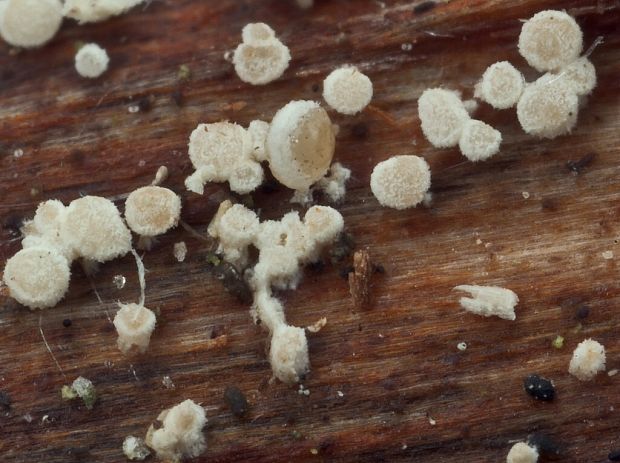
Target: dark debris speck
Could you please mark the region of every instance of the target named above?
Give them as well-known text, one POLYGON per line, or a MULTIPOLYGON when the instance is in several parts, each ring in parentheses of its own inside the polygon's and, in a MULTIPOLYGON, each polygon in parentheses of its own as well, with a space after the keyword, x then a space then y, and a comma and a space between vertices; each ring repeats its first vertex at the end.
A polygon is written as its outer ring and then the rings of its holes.
POLYGON ((0 407, 1 407, 6 410, 10 410, 12 401, 11 400, 10 396, 4 391, 0 391, 0 407))
POLYGON ((224 395, 224 399, 233 414, 238 417, 242 417, 245 416, 249 408, 247 400, 245 396, 241 390, 235 386, 228 386, 225 390, 224 395))
POLYGON ((562 446, 555 440, 549 436, 540 432, 536 432, 528 436, 528 444, 531 446, 536 447, 539 453, 543 458, 548 459, 558 459, 562 454, 562 446))
POLYGON ((438 5, 435 1, 425 1, 415 6, 413 10, 415 14, 422 14, 432 10, 433 9, 438 5))
POLYGON ((620 449, 615 449, 617 450, 612 450, 608 455, 608 459, 611 461, 620 461, 620 449))
POLYGON ((357 138, 358 138, 362 139, 367 137, 369 131, 368 126, 365 122, 360 122, 354 125, 353 124, 351 131, 353 135, 357 138))
POLYGON ((577 309, 575 316, 576 319, 581 320, 587 319, 590 313, 590 309, 587 305, 583 305, 577 309))
POLYGON ((596 157, 596 153, 588 153, 575 162, 571 160, 567 161, 567 167, 572 173, 576 175, 580 174, 582 170, 592 164, 596 157))
POLYGON ((72 324, 72 320, 67 318, 68 319, 64 319, 62 323, 64 327, 70 327, 72 324))
POLYGON ((524 388, 527 393, 534 398, 541 401, 550 401, 554 399, 555 393, 555 387, 551 381, 536 374, 529 374, 524 381, 524 388))

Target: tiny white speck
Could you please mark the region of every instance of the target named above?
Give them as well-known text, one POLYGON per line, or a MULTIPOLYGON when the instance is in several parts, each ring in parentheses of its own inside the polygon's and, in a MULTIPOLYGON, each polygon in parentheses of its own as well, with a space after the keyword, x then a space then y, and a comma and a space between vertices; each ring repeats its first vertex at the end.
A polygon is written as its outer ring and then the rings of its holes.
POLYGON ((526 191, 524 191, 523 190, 522 195, 524 199, 528 199, 530 197, 530 193, 526 191))
POLYGON ((477 240, 476 238, 476 243, 477 245, 481 245, 483 243, 481 239, 479 237, 477 240))
POLYGON ((28 413, 29 414, 24 415, 23 418, 27 423, 31 423, 33 420, 33 419, 32 415, 28 413))
POLYGON ((401 49, 404 51, 411 51, 413 49, 413 45, 410 43, 405 43, 401 44, 401 49))
POLYGON ((614 255, 613 251, 609 250, 602 252, 602 257, 607 260, 613 259, 614 255))
POLYGON ((133 114, 139 112, 140 109, 138 105, 132 105, 128 107, 128 112, 133 114))
POLYGON ((380 338, 384 338, 384 335, 380 333, 378 336, 380 338))
POLYGON ((126 278, 122 275, 118 274, 120 275, 115 275, 113 279, 113 283, 117 288, 118 289, 123 289, 126 283, 126 278))
POLYGON ((608 376, 614 376, 618 373, 618 369, 613 369, 608 371, 608 376))
POLYGON ((403 444, 401 448, 402 450, 406 450, 408 448, 407 444, 403 444))
POLYGON ((463 351, 465 351, 467 348, 467 343, 463 342, 459 342, 457 345, 458 350, 463 351))
POLYGON ((303 393, 305 396, 309 396, 310 395, 310 391, 309 389, 305 389, 303 392, 303 393))
POLYGON ((436 424, 436 420, 429 416, 428 419, 429 423, 431 426, 435 426, 436 424))
POLYGON ((338 398, 339 397, 344 397, 344 393, 341 391, 337 391, 338 398))
POLYGON ((144 167, 146 163, 145 160, 140 160, 138 164, 139 166, 140 167, 144 167))
POLYGON ((23 156, 24 155, 24 151, 21 149, 15 149, 13 153, 13 155, 15 158, 19 158, 23 156))

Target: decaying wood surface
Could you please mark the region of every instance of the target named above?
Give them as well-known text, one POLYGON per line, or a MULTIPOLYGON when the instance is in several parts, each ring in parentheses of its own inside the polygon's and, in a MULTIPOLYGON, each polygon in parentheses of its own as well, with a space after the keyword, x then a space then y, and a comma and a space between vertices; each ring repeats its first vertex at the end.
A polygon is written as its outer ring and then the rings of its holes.
MULTIPOLYGON (((373 275, 370 307, 354 311, 345 274, 352 261, 308 270, 298 290, 281 294, 290 323, 305 327, 326 315, 329 323, 310 339, 312 371, 303 383, 311 395, 298 395, 296 387, 271 382, 265 351, 266 333, 251 323, 248 308, 222 289, 221 283, 206 272, 207 244, 178 227, 143 256, 147 272, 147 306, 161 313, 148 354, 125 359, 116 348, 112 317, 118 301, 136 301, 139 293, 135 263, 130 255, 102 266, 92 282, 103 302, 99 303, 87 277, 75 266, 68 296, 55 309, 32 313, 5 297, 0 300, 0 390, 11 396, 12 408, 0 412, 0 461, 5 462, 123 462, 121 443, 128 434, 141 436, 160 411, 188 397, 205 405, 209 420, 207 453, 195 461, 502 462, 511 444, 538 430, 559 441, 565 462, 600 462, 619 444, 620 376, 601 375, 587 384, 567 375, 568 362, 576 343, 590 336, 607 346, 609 369, 620 367, 620 289, 618 278, 620 196, 618 168, 620 69, 619 1, 609 0, 534 1, 456 0, 436 4, 408 1, 324 0, 305 13, 286 0, 162 0, 101 24, 81 27, 71 23, 44 49, 14 54, 7 45, 0 45, 0 201, 2 262, 19 249, 18 225, 47 197, 69 201, 87 193, 116 198, 151 181, 160 164, 170 167, 168 184, 184 197, 183 220, 203 233, 219 202, 229 194, 226 185, 209 185, 204 198, 184 191, 183 180, 191 171, 185 143, 198 122, 267 120, 290 99, 320 99, 321 81, 332 68, 345 63, 356 63, 375 83, 373 105, 357 117, 332 116, 340 126, 336 158, 354 171, 345 203, 339 207, 359 248, 369 247, 374 262, 385 266, 385 275, 373 275), (497 112, 482 104, 477 116, 503 131, 502 155, 480 164, 466 163, 456 150, 434 150, 421 136, 416 101, 423 89, 440 85, 461 90, 470 98, 475 82, 490 63, 508 59, 534 78, 515 48, 522 20, 546 8, 566 8, 583 27, 588 45, 600 34, 606 38, 592 56, 600 81, 572 134, 551 141, 534 139, 521 133, 513 110, 497 112), (405 152, 423 155, 432 165, 433 206, 402 212, 381 208, 369 192, 369 175, 376 162, 405 152), (292 50, 293 61, 282 79, 261 88, 241 83, 223 56, 239 42, 241 26, 251 21, 268 21, 292 50), (459 284, 503 285, 520 296, 516 322, 476 317, 461 310, 452 288, 459 284), (96 41, 111 55, 111 70, 97 81, 80 79, 72 66, 77 41, 96 41), (101 397, 93 410, 60 401, 60 387, 81 375, 93 380, 101 397), (530 372, 554 379, 558 396, 553 403, 537 403, 523 392, 522 381, 530 372), (222 395, 228 385, 237 385, 247 396, 251 407, 246 419, 235 418, 227 408, 222 395), (173 243, 185 240, 190 253, 183 264, 173 259, 173 243), (129 280, 120 291, 112 282, 119 273, 129 280), (558 333, 566 338, 563 349, 550 345, 558 333), (42 331, 60 366, 60 372, 43 343, 42 331), (178 73, 184 64, 192 71, 188 80, 178 73), (164 388, 163 377, 170 376, 175 388, 164 388), (456 349, 461 340, 469 345, 465 352, 456 349), (613 251, 613 259, 603 259, 603 251, 613 251)), ((288 191, 265 188, 252 199, 264 218, 274 218, 291 209, 288 191)))

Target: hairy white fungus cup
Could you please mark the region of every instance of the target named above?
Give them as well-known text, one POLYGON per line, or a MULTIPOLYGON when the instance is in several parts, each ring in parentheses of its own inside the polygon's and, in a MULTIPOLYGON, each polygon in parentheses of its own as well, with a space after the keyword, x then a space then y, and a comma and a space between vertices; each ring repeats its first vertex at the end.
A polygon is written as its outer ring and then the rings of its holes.
POLYGON ((233 57, 233 63, 237 74, 242 81, 255 85, 264 85, 280 77, 288 67, 291 57, 288 47, 275 37, 275 31, 265 23, 252 23, 245 26, 242 31, 242 43, 236 47, 233 57))
POLYGON ((120 304, 120 309, 114 318, 113 323, 117 331, 118 336, 117 343, 119 348, 123 353, 127 353, 134 348, 143 353, 147 350, 153 330, 155 329, 156 321, 155 314, 150 310, 142 305, 132 303, 128 304, 120 304))
POLYGON ((491 157, 499 152, 502 136, 500 132, 484 122, 477 120, 471 119, 464 124, 462 133, 459 142, 459 147, 462 154, 468 159, 473 162, 485 160, 491 157))
POLYGON ((249 125, 247 130, 251 137, 252 142, 253 158, 260 162, 267 160, 267 153, 265 147, 266 140, 269 129, 269 123, 259 120, 254 120, 249 125))
POLYGON ((418 101, 418 112, 421 123, 421 127, 425 137, 432 145, 438 148, 442 148, 453 147, 457 145, 461 134, 464 123, 469 119, 469 115, 457 92, 438 88, 424 90, 418 101))
POLYGON ((143 439, 137 437, 131 436, 127 436, 123 442, 123 452, 127 459, 132 460, 143 460, 151 454, 147 447, 143 439))
POLYGON ((344 200, 346 193, 346 182, 351 178, 351 170, 343 166, 339 163, 333 163, 329 169, 328 174, 317 182, 316 188, 324 192, 327 197, 333 202, 336 203, 344 200))
POLYGON ((87 78, 96 78, 100 76, 108 69, 109 59, 107 52, 97 44, 93 43, 89 43, 81 47, 75 56, 75 67, 80 76, 87 78))
POLYGON ((373 86, 371 80, 354 66, 345 66, 331 72, 325 79, 323 83, 323 96, 328 105, 338 112, 347 115, 353 115, 358 113, 364 109, 371 101, 373 94, 373 86))
POLYGON ((582 57, 561 68, 558 72, 557 77, 567 80, 567 84, 571 86, 573 90, 578 96, 589 95, 596 86, 597 80, 596 71, 592 63, 585 57, 582 57))
POLYGON ((307 339, 304 329, 283 324, 276 327, 272 337, 269 354, 270 362, 273 368, 274 375, 283 382, 290 383, 298 381, 299 377, 307 373, 310 365, 309 360, 307 339))
POLYGON ((204 408, 188 399, 173 407, 162 411, 157 418, 160 428, 150 425, 145 440, 147 445, 155 451, 158 458, 176 463, 185 458, 195 458, 204 452, 207 446, 202 429, 206 425, 207 420, 204 408))
POLYGON ((259 229, 259 220, 254 212, 239 204, 233 205, 229 201, 225 201, 220 206, 219 211, 220 215, 217 220, 213 220, 207 231, 211 237, 219 239, 218 253, 222 253, 227 261, 240 266, 245 266, 248 256, 248 246, 254 241, 259 229))
POLYGON ((431 183, 431 174, 429 166, 423 158, 412 155, 402 155, 393 157, 379 163, 375 166, 371 175, 370 184, 372 192, 382 206, 401 210, 415 206, 423 201, 431 183))
POLYGON ((7 43, 17 47, 32 48, 42 46, 54 37, 60 27, 62 20, 62 3, 58 0, 7 0, 0 3, 0 34, 7 43))
POLYGON ((476 85, 475 92, 475 97, 481 99, 497 109, 506 109, 516 105, 525 87, 525 80, 522 74, 510 63, 506 61, 497 62, 488 67, 484 73, 480 82, 476 85))
POLYGON ((158 186, 146 186, 137 189, 130 194, 125 203, 125 219, 130 229, 141 236, 141 245, 138 247, 149 249, 152 242, 151 238, 162 234, 166 232, 177 225, 180 217, 181 209, 181 200, 172 190, 158 186))
POLYGON ((530 446, 523 442, 518 442, 511 448, 507 456, 506 463, 537 463, 539 456, 538 450, 534 447, 530 446))
POLYGON ((583 43, 583 35, 579 26, 573 18, 563 11, 545 10, 536 14, 523 24, 518 43, 519 52, 533 68, 541 72, 553 71, 576 60, 582 51, 583 43))
POLYGON ((105 198, 93 196, 86 196, 71 202, 67 208, 65 218, 61 224, 61 233, 64 239, 71 244, 77 255, 88 260, 99 262, 104 262, 126 254, 131 248, 131 234, 122 219, 120 213, 112 201, 105 198))
POLYGON ((264 176, 262 168, 253 153, 260 151, 260 145, 257 149, 252 135, 242 127, 236 124, 227 122, 219 122, 211 124, 201 124, 191 133, 189 141, 189 156, 196 172, 186 179, 185 184, 188 190, 203 195, 205 182, 229 182, 231 190, 244 195, 254 190, 262 183, 264 176))
POLYGON ((25 222, 21 230, 24 237, 22 241, 22 246, 24 249, 36 246, 45 246, 53 248, 64 255, 70 263, 76 257, 72 245, 64 239, 61 233, 61 224, 65 220, 66 208, 59 200, 49 200, 39 204, 33 220, 25 222))
POLYGON ((276 113, 270 125, 266 142, 266 148, 268 153, 270 170, 278 181, 291 189, 304 191, 323 177, 329 168, 334 154, 335 146, 335 136, 330 118, 325 110, 317 103, 313 101, 298 100, 289 102, 276 113))
POLYGON ((70 268, 69 263, 65 257, 53 248, 37 246, 21 250, 7 261, 4 271, 3 280, 9 290, 10 296, 22 304, 32 309, 52 307, 58 303, 64 296, 68 289, 70 278, 70 268))
POLYGON ((593 379, 597 373, 605 370, 606 358, 605 349, 603 345, 591 339, 586 339, 579 344, 574 351, 569 366, 569 373, 582 381, 587 381, 593 379))
POLYGON ((579 109, 579 99, 568 79, 563 79, 552 74, 545 74, 533 83, 527 85, 517 105, 517 117, 524 131, 529 134, 545 138, 554 138, 560 135, 570 132, 576 123, 579 109))
POLYGON ((514 309, 519 300, 517 294, 506 288, 490 286, 462 285, 454 287, 454 290, 467 292, 472 297, 461 297, 459 301, 460 305, 466 310, 475 314, 487 317, 494 316, 508 320, 515 320, 516 317, 514 309))
POLYGON ((145 0, 65 0, 63 11, 64 16, 77 20, 80 24, 103 21, 113 16, 119 15, 124 13, 135 6, 143 2, 145 0))

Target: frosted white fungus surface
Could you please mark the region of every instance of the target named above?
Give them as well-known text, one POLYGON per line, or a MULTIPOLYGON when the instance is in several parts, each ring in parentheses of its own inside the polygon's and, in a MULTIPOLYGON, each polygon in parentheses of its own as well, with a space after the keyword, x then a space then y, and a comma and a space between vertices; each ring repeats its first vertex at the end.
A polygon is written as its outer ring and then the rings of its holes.
POLYGON ((161 235, 176 226, 180 217, 181 207, 181 200, 172 190, 157 186, 145 186, 133 191, 128 197, 125 203, 125 218, 131 230, 140 235, 150 237, 161 235))
POLYGON ((502 61, 493 64, 487 68, 483 75, 481 80, 476 86, 475 93, 475 97, 481 99, 497 109, 506 109, 516 105, 525 87, 525 80, 522 74, 510 63, 506 61, 502 61))
POLYGON ((468 159, 473 162, 485 160, 491 157, 499 152, 502 136, 500 132, 482 121, 471 119, 465 123, 463 129, 459 143, 459 147, 462 154, 468 159))
POLYGON ((582 381, 587 381, 593 379, 597 373, 605 370, 606 358, 605 349, 603 345, 591 339, 586 339, 579 344, 574 351, 569 366, 569 373, 582 381))
POLYGON ((427 140, 434 146, 438 148, 454 147, 458 144, 464 123, 469 119, 469 115, 464 105, 459 96, 456 92, 440 88, 426 89, 420 97, 418 101, 418 112, 423 133, 427 140))
POLYGON ((373 94, 373 86, 371 80, 354 66, 346 66, 332 71, 325 79, 323 83, 323 96, 328 105, 338 112, 347 115, 353 115, 358 113, 364 109, 371 101, 373 94))
POLYGON ((120 304, 120 309, 114 318, 113 323, 116 329, 118 336, 117 343, 119 348, 124 354, 135 348, 138 352, 145 352, 150 342, 150 338, 156 324, 156 318, 154 313, 146 307, 133 303, 128 304, 120 304))
POLYGON ((87 78, 96 78, 100 76, 108 69, 109 57, 105 49, 94 43, 90 43, 81 47, 75 56, 75 67, 80 76, 87 78))
POLYGON ((507 456, 506 463, 537 463, 539 455, 538 450, 534 447, 532 447, 523 442, 518 442, 511 448, 507 456))
POLYGON ((53 38, 59 29, 62 22, 62 3, 58 0, 5 0, 0 3, 0 34, 5 41, 11 45, 18 47, 31 48, 42 46, 53 38))
POLYGON ((423 158, 412 155, 402 155, 393 157, 376 165, 371 175, 370 184, 373 194, 382 206, 398 209, 404 209, 413 207, 422 202, 431 185, 431 174, 429 166, 423 158))
POLYGON ((77 20, 80 24, 103 21, 113 16, 116 16, 124 13, 135 6, 143 2, 145 0, 65 0, 63 11, 64 16, 77 20))

